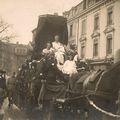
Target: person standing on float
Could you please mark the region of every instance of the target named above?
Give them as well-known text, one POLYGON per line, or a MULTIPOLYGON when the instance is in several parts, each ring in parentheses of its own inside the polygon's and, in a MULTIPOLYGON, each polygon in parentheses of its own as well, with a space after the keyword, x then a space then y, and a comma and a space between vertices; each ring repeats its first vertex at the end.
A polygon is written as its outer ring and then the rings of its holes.
POLYGON ((52 46, 54 50, 56 61, 57 59, 57 64, 59 65, 63 65, 64 63, 64 56, 65 52, 64 45, 60 42, 60 38, 57 34, 54 38, 55 40, 56 41, 52 42, 52 46))

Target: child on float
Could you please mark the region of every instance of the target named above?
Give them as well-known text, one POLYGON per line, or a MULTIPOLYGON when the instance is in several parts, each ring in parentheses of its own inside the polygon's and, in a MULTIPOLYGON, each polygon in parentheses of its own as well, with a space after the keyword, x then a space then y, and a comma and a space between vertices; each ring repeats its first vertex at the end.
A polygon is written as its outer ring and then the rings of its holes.
POLYGON ((77 69, 77 67, 75 61, 73 60, 74 58, 74 54, 72 53, 70 53, 68 57, 68 60, 66 60, 62 68, 62 72, 64 73, 66 77, 69 81, 69 89, 72 89, 73 87, 75 82, 76 82, 78 74, 77 69))
POLYGON ((47 42, 46 44, 46 48, 44 50, 43 48, 42 55, 44 56, 49 55, 47 54, 53 53, 54 49, 53 50, 51 42, 47 42))

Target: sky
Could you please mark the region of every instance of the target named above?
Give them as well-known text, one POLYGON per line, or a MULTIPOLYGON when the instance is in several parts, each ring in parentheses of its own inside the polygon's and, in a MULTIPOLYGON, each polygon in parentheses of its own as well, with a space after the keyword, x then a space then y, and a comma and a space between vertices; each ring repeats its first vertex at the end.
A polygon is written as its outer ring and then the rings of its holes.
POLYGON ((16 42, 19 41, 19 43, 26 44, 30 41, 32 41, 32 30, 37 27, 38 17, 39 15, 46 14, 53 14, 57 12, 60 15, 62 15, 62 12, 66 11, 70 9, 71 9, 71 7, 75 6, 83 0, 0 0, 0 17, 1 17, 8 23, 12 25, 12 30, 14 35, 15 33, 17 37, 13 40, 12 41, 12 42, 16 42))

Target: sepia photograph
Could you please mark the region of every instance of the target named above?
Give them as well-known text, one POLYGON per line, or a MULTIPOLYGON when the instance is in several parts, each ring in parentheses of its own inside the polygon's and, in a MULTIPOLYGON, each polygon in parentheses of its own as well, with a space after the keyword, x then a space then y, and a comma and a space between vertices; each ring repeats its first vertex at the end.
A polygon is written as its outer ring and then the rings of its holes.
POLYGON ((120 0, 0 0, 0 120, 120 120, 120 46, 120 0))

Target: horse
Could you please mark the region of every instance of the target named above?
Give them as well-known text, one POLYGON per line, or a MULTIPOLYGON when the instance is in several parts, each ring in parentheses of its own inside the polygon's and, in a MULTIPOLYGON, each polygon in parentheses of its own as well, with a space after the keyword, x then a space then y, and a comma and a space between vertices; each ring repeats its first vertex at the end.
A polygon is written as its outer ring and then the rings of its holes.
MULTIPOLYGON (((56 65, 55 61, 51 59, 53 61, 54 61, 51 65, 50 62, 50 61, 46 59, 45 61, 40 64, 41 66, 43 63, 43 68, 37 71, 43 70, 42 71, 38 73, 42 75, 42 76, 45 81, 43 81, 42 85, 45 88, 41 87, 41 91, 40 98, 39 100, 43 102, 43 110, 45 114, 44 114, 46 119, 64 119, 68 120, 67 119, 71 120, 74 119, 75 115, 79 115, 78 114, 76 114, 76 110, 73 114, 72 110, 73 111, 71 108, 73 107, 68 103, 66 102, 62 104, 61 103, 60 101, 63 99, 65 99, 69 98, 69 93, 70 87, 71 85, 70 80, 74 79, 73 81, 73 83, 75 79, 73 78, 77 78, 77 77, 73 75, 71 79, 68 77, 64 77, 67 75, 65 75, 60 71, 58 69, 56 65), (57 80, 61 81, 63 82, 58 83, 57 80)), ((82 68, 83 66, 85 70, 87 69, 88 71, 88 65, 87 67, 85 63, 80 63, 83 65, 79 66, 82 68)), ((70 96, 73 97, 75 96, 70 96)))
MULTIPOLYGON (((119 76, 120 70, 120 61, 112 65, 112 67, 108 70, 102 73, 102 74, 96 83, 94 91, 94 94, 91 96, 90 97, 88 96, 101 110, 100 110, 93 108, 93 112, 91 111, 89 112, 91 115, 95 120, 99 117, 100 117, 107 120, 113 120, 117 118, 119 116, 115 115, 117 116, 113 115, 110 115, 109 112, 113 114, 116 114, 117 112, 117 107, 116 102, 118 98, 119 88, 120 90, 120 84, 119 79, 120 81, 120 74, 119 76), (103 112, 102 114, 102 110, 107 112, 103 112), (93 116, 93 114, 95 114, 94 117, 93 116)), ((87 93, 89 94, 89 89, 92 88, 93 85, 94 84, 89 82, 88 85, 86 92, 87 93)))
POLYGON ((98 120, 98 118, 101 120, 113 120, 120 116, 115 115, 117 111, 117 107, 116 102, 118 98, 118 94, 120 86, 120 81, 119 83, 120 77, 119 73, 120 71, 120 61, 116 63, 111 67, 111 68, 105 71, 104 70, 100 70, 92 72, 88 71, 84 71, 83 73, 79 73, 82 75, 80 75, 81 77, 76 81, 74 86, 72 90, 70 98, 65 102, 67 102, 71 103, 73 105, 78 104, 75 107, 85 110, 86 113, 87 111, 87 115, 88 119, 93 120, 98 120), (73 104, 74 103, 76 104, 73 104))
MULTIPOLYGON (((57 67, 55 61, 53 60, 51 61, 54 61, 51 65, 50 62, 50 61, 46 59, 44 62, 40 63, 40 65, 43 65, 42 69, 38 70, 40 75, 44 78, 41 79, 45 79, 42 82, 42 86, 40 92, 41 93, 39 97, 40 98, 39 101, 43 103, 43 110, 45 114, 44 115, 46 119, 67 119, 73 119, 73 115, 74 116, 69 108, 72 107, 67 102, 65 103, 61 103, 62 98, 63 100, 69 98, 69 93, 70 85, 69 81, 70 81, 69 77, 63 74, 57 67)), ((38 68, 40 68, 39 66, 38 68)), ((73 76, 72 78, 74 78, 73 76)), ((84 65, 85 67, 85 64, 84 65)))
POLYGON ((57 62, 54 56, 50 55, 51 56, 47 56, 43 58, 39 61, 37 63, 36 71, 37 71, 35 76, 37 76, 36 83, 34 81, 35 86, 38 85, 38 86, 34 88, 36 88, 36 92, 34 92, 36 97, 35 98, 38 103, 39 107, 41 104, 43 107, 42 111, 44 116, 43 115, 43 119, 53 119, 53 115, 55 118, 55 114, 52 114, 55 112, 55 108, 57 108, 57 105, 55 100, 60 97, 65 97, 67 84, 66 83, 64 80, 64 76, 61 71, 60 72, 58 68, 57 67, 57 62), (39 81, 39 85, 38 83, 39 81))

